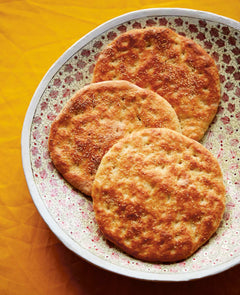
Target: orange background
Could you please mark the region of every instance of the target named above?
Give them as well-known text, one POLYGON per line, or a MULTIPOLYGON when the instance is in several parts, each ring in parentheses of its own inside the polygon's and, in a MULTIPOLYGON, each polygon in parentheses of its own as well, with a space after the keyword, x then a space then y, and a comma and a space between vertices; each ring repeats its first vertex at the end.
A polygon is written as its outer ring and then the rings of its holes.
POLYGON ((65 248, 48 228, 40 216, 33 203, 27 187, 22 168, 20 142, 23 120, 32 96, 44 74, 63 52, 81 37, 102 23, 121 14, 134 10, 156 7, 177 7, 197 9, 208 11, 229 17, 240 21, 240 0, 177 0, 173 1, 139 0, 94 0, 90 1, 82 0, 75 1, 51 0, 8 1, 0 0, 0 149, 0 231, 0 295, 23 295, 99 294, 188 294, 240 294, 240 265, 222 273, 211 277, 189 282, 177 283, 157 283, 141 281, 120 276, 100 269, 84 261, 65 248))

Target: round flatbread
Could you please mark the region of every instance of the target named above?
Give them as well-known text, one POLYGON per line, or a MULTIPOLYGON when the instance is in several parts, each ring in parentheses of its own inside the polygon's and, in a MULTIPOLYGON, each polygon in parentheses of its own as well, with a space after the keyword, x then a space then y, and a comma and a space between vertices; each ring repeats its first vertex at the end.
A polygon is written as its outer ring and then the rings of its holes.
POLYGON ((91 195, 92 184, 99 164, 103 156, 114 143, 126 134, 138 129, 148 127, 166 127, 181 132, 180 125, 176 113, 169 103, 154 92, 140 88, 126 81, 109 81, 97 83, 86 86, 80 90, 69 100, 64 108, 52 124, 49 137, 49 147, 50 155, 54 164, 57 169, 69 183, 87 195, 91 195))
POLYGON ((147 88, 156 92, 167 100, 174 108, 179 118, 181 125, 183 134, 195 140, 200 140, 208 128, 216 113, 220 99, 220 84, 218 71, 213 59, 207 54, 205 50, 193 41, 176 33, 170 29, 165 27, 152 27, 144 29, 134 29, 120 35, 101 52, 96 64, 94 71, 93 82, 120 79, 127 80, 143 88, 147 88))
POLYGON ((187 258, 209 239, 219 226, 225 207, 225 190, 221 170, 217 161, 211 153, 199 143, 177 132, 164 128, 151 128, 134 132, 118 141, 104 156, 98 169, 93 186, 92 194, 93 204, 97 222, 104 236, 128 254, 145 261, 166 262, 174 262, 187 258))

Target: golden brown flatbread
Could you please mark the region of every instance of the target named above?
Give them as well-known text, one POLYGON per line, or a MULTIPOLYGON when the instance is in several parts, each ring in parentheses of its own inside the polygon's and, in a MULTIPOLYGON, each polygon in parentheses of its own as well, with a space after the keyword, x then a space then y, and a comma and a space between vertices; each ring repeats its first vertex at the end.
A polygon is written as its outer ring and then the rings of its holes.
POLYGON ((51 127, 49 139, 49 147, 50 155, 54 164, 57 169, 69 183, 87 195, 91 195, 92 184, 99 164, 103 156, 114 143, 128 133, 141 128, 152 127, 166 127, 181 132, 180 125, 176 114, 174 110, 168 102, 152 91, 140 88, 132 83, 125 81, 108 81, 88 85, 80 90, 69 100, 64 108, 54 121, 51 127))
POLYGON ((104 156, 98 169, 93 186, 92 194, 94 211, 100 228, 105 237, 111 241, 121 249, 136 258, 147 261, 174 262, 187 258, 209 239, 219 226, 225 207, 225 190, 221 170, 217 161, 207 149, 199 143, 175 131, 164 128, 149 128, 134 132, 118 141, 104 156))
POLYGON ((206 52, 206 51, 192 40, 182 36, 170 29, 165 27, 152 27, 144 29, 134 29, 120 35, 101 52, 96 64, 94 71, 93 82, 97 82, 107 80, 127 80, 143 88, 147 88, 156 92, 167 100, 174 108, 179 118, 181 125, 183 134, 195 140, 200 140, 208 128, 216 113, 220 99, 220 84, 218 71, 213 59, 206 52))

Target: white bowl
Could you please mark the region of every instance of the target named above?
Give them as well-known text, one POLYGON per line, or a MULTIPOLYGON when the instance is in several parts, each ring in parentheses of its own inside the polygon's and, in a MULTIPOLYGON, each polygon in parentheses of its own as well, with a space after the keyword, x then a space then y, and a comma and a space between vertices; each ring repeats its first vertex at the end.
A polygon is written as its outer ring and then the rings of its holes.
POLYGON ((49 70, 39 85, 33 97, 26 115, 22 132, 22 157, 24 170, 29 189, 34 202, 41 215, 50 228, 61 241, 71 250, 86 260, 104 269, 127 276, 146 280, 159 281, 180 281, 194 279, 215 274, 240 263, 240 158, 240 103, 239 69, 240 57, 240 24, 233 20, 210 13, 195 10, 158 8, 131 12, 113 19, 96 28, 78 41, 61 56, 49 70), (100 51, 107 44, 116 36, 127 30, 138 27, 153 26, 165 25, 193 39, 204 47, 213 57, 219 67, 222 93, 222 100, 217 114, 202 142, 218 159, 222 169, 227 190, 227 199, 226 210, 221 224, 216 234, 192 256, 183 262, 168 264, 147 263, 132 258, 113 247, 102 236, 95 221, 91 199, 74 190, 58 173, 53 166, 49 157, 47 145, 49 129, 53 120, 64 104, 77 89, 90 82, 95 62, 100 51))

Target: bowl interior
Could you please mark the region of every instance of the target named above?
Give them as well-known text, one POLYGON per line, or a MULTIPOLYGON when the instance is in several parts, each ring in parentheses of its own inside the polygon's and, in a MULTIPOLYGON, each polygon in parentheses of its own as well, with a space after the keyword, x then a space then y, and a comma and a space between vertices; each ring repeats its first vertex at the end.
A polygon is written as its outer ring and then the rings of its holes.
POLYGON ((92 34, 91 40, 75 51, 63 65, 55 64, 54 73, 42 92, 34 112, 30 127, 29 150, 33 181, 38 192, 38 196, 57 225, 69 238, 70 242, 76 242, 77 248, 85 250, 97 259, 105 263, 120 267, 128 273, 128 271, 138 272, 161 275, 168 274, 174 275, 179 274, 183 275, 190 274, 194 277, 194 273, 211 269, 228 263, 234 259, 238 259, 240 252, 240 235, 239 231, 240 217, 240 125, 240 87, 239 83, 240 77, 239 69, 240 57, 240 32, 232 27, 216 21, 205 20, 196 16, 153 15, 124 20, 120 23, 105 30, 100 34, 92 34), (220 227, 211 239, 193 255, 183 262, 168 264, 147 263, 135 259, 123 253, 106 241, 99 230, 94 217, 91 198, 85 196, 73 188, 61 177, 52 164, 48 152, 48 136, 51 124, 66 102, 79 88, 91 82, 94 66, 100 51, 112 40, 121 33, 134 28, 143 28, 150 26, 167 26, 179 33, 193 39, 203 47, 215 60, 220 73, 222 99, 216 116, 201 143, 212 152, 218 160, 222 169, 227 192, 226 209, 220 227))

